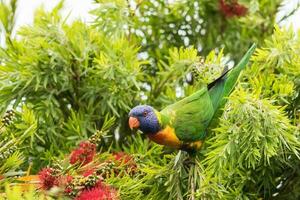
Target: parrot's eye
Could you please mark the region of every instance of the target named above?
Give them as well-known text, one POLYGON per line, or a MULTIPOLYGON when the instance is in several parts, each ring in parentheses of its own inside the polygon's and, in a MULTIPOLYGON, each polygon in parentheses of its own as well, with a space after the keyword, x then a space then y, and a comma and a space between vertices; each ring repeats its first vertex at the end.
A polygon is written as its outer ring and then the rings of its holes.
POLYGON ((144 111, 143 114, 144 117, 146 117, 148 113, 147 111, 144 111))

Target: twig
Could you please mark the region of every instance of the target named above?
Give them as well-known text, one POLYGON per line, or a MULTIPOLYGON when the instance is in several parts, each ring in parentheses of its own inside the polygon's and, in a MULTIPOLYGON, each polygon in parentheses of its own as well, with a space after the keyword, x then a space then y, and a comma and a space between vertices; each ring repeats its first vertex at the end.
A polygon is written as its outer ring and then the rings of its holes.
POLYGON ((192 176, 191 183, 191 200, 195 200, 195 190, 194 179, 192 176))
POLYGON ((298 2, 296 8, 294 8, 291 12, 284 16, 277 22, 278 24, 285 20, 291 16, 295 14, 295 13, 300 7, 300 2, 298 2))

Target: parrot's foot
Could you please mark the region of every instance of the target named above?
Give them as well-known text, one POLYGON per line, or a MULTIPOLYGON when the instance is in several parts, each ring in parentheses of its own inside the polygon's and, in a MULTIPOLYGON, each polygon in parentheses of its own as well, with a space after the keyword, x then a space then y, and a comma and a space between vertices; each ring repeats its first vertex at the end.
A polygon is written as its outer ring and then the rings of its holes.
POLYGON ((182 144, 181 148, 180 149, 187 152, 188 154, 193 156, 196 155, 197 151, 201 148, 202 144, 202 141, 195 141, 197 142, 186 143, 182 144))

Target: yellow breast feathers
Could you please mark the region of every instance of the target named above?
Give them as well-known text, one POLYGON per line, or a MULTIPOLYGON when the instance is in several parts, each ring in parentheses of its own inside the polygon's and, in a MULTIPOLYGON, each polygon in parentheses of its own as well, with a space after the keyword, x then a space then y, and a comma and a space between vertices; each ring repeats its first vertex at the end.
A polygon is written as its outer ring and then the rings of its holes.
POLYGON ((166 128, 162 130, 155 134, 148 134, 149 139, 153 141, 158 144, 167 146, 179 149, 200 149, 200 148, 202 145, 202 141, 197 141, 185 143, 179 140, 174 131, 174 128, 172 128, 169 126, 166 127, 166 128))
POLYGON ((162 130, 155 134, 148 134, 149 139, 150 139, 155 142, 162 145, 169 146, 175 148, 180 148, 182 144, 182 143, 177 137, 175 134, 174 129, 169 126, 166 127, 166 128, 162 130))

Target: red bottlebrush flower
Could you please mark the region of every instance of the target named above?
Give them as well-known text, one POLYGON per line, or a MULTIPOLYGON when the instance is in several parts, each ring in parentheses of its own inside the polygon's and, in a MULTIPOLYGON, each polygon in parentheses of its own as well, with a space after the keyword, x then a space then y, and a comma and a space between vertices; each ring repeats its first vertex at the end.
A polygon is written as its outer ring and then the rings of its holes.
POLYGON ((118 164, 122 164, 127 166, 127 171, 128 173, 133 172, 136 170, 137 166, 132 156, 129 155, 123 152, 116 152, 118 153, 113 153, 113 155, 116 161, 118 161, 118 164))
POLYGON ((116 191, 107 186, 103 185, 102 183, 98 183, 95 187, 88 189, 83 190, 75 199, 76 200, 116 200, 118 199, 116 191))
POLYGON ((95 171, 95 169, 91 168, 93 169, 88 169, 83 172, 82 176, 86 177, 93 174, 95 171))
POLYGON ((65 186, 64 192, 67 194, 71 194, 69 193, 73 192, 73 188, 69 185, 72 181, 74 178, 72 176, 68 175, 65 177, 64 178, 64 183, 63 183, 65 186))
POLYGON ((126 164, 133 160, 133 158, 129 155, 123 152, 116 152, 118 153, 113 153, 113 155, 115 159, 116 160, 121 162, 125 164, 126 164))
POLYGON ((72 176, 68 175, 67 175, 66 179, 66 183, 68 183, 72 182, 73 178, 72 176))
POLYGON ((83 141, 85 142, 81 142, 78 148, 72 151, 70 158, 70 163, 73 164, 77 163, 78 162, 82 164, 83 165, 85 165, 91 162, 93 159, 96 153, 96 145, 87 141, 83 141))
POLYGON ((235 9, 234 8, 236 16, 240 16, 238 17, 245 16, 247 13, 248 9, 244 6, 240 4, 237 4, 236 2, 235 9))
POLYGON ((64 193, 69 194, 73 192, 73 191, 72 187, 68 186, 66 186, 65 190, 64 188, 64 193))
POLYGON ((41 188, 45 190, 49 190, 50 189, 54 186, 58 186, 60 182, 59 177, 55 175, 54 170, 51 168, 43 168, 38 174, 41 184, 41 188))
POLYGON ((230 17, 239 16, 237 17, 245 16, 248 10, 246 7, 238 3, 237 0, 232 0, 228 2, 225 2, 225 0, 219 0, 219 8, 220 10, 223 14, 224 16, 229 18, 230 17))
POLYGON ((72 182, 73 178, 72 176, 68 175, 64 176, 60 176, 60 185, 66 185, 72 182))

